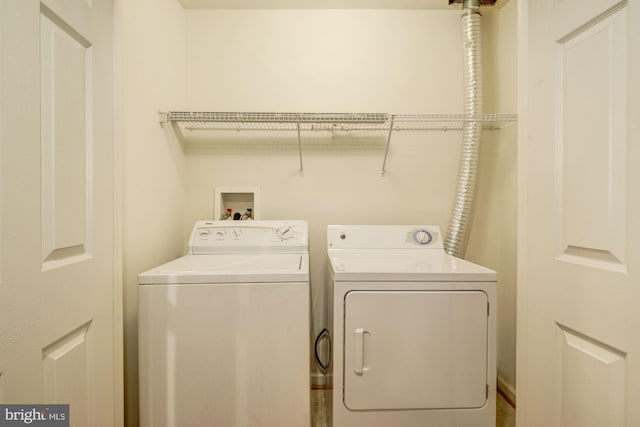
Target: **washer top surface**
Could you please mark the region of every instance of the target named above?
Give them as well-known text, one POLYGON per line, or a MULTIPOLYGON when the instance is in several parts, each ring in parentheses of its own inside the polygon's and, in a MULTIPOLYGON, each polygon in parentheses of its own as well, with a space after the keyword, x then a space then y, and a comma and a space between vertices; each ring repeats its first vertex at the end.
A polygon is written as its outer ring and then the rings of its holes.
POLYGON ((370 281, 374 282, 439 281, 454 282, 481 281, 494 282, 498 279, 496 272, 462 259, 449 255, 444 252, 440 231, 437 226, 328 226, 327 236, 328 254, 332 276, 335 281, 370 281))
POLYGON ((189 242, 189 254, 139 274, 137 282, 141 285, 168 284, 256 283, 309 282, 308 228, 306 221, 198 221, 193 228, 189 242))
POLYGON ((166 284, 198 284, 221 283, 268 283, 309 282, 309 259, 308 254, 264 254, 228 254, 206 255, 186 255, 140 274, 137 281, 141 285, 166 284))

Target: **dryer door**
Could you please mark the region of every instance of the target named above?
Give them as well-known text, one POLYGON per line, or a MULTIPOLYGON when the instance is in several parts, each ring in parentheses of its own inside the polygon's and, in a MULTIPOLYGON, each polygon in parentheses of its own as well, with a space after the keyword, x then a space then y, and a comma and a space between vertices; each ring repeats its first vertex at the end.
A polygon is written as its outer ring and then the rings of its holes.
POLYGON ((483 291, 351 291, 345 296, 344 357, 344 403, 350 410, 441 409, 466 408, 481 408, 486 402, 487 386, 488 297, 483 291))

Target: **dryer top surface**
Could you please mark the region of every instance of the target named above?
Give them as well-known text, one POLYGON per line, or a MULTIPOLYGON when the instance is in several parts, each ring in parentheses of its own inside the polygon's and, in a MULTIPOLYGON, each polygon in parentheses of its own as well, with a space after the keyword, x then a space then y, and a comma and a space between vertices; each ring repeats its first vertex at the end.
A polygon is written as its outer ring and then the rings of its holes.
POLYGON ((497 280, 496 272, 462 259, 445 254, 440 229, 435 225, 329 225, 327 229, 327 239, 328 253, 332 276, 335 281, 449 281, 481 281, 488 282, 497 280))
POLYGON ((335 281, 435 281, 459 282, 476 281, 492 282, 497 280, 497 272, 459 258, 454 257, 438 251, 406 250, 381 250, 377 249, 343 250, 328 250, 332 275, 335 281))

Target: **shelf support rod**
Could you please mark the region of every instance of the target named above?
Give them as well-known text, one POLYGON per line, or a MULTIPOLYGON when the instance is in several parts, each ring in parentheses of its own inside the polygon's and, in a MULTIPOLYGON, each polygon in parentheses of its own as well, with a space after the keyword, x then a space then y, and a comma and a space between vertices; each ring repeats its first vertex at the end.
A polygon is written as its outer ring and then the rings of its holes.
POLYGON ((394 119, 395 115, 390 115, 390 124, 387 139, 387 141, 385 153, 382 168, 382 172, 381 174, 384 178, 386 171, 386 165, 388 154, 390 143, 392 133, 394 125, 394 119))
POLYGON ((303 168, 303 164, 301 146, 301 137, 300 122, 298 119, 297 124, 297 134, 298 138, 299 154, 299 159, 300 167, 299 174, 302 175, 304 174, 303 168))

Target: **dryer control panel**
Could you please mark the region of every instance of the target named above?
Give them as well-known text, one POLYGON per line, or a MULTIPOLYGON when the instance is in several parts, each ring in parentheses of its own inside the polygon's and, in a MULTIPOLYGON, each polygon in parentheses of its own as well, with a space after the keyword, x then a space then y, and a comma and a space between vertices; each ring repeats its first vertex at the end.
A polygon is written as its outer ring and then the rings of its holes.
POLYGON ((328 249, 335 249, 435 249, 444 250, 439 226, 433 225, 342 225, 329 225, 327 229, 328 249))
POLYGON ((306 221, 198 221, 193 228, 189 243, 189 254, 249 253, 308 253, 308 226, 306 221))

